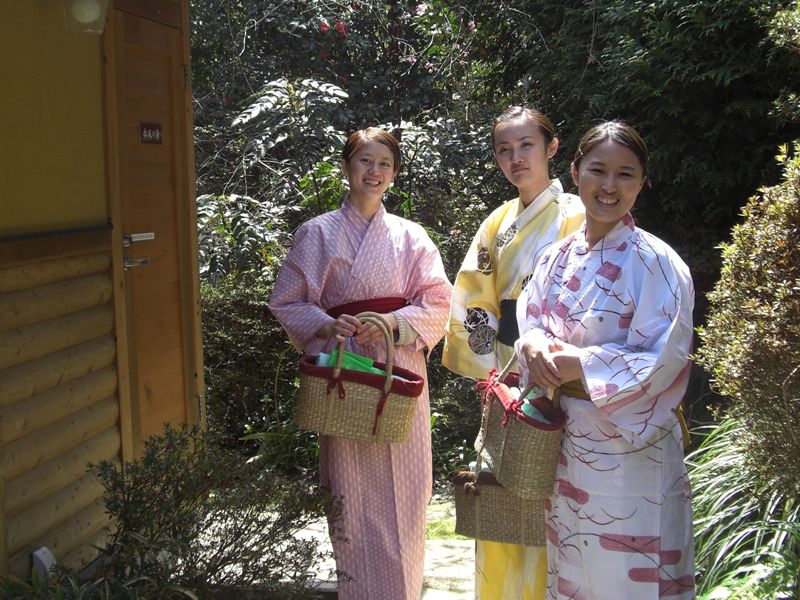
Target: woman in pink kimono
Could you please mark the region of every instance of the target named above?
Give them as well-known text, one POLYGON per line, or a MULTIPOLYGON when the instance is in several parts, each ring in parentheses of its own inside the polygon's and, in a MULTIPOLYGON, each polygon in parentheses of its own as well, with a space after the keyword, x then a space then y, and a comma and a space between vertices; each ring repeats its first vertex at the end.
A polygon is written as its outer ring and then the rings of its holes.
MULTIPOLYGON (((341 166, 349 182, 349 191, 340 208, 307 221, 297 230, 292 247, 283 264, 268 306, 298 349, 311 355, 329 351, 343 338, 347 350, 384 362, 385 356, 384 337, 377 326, 360 322, 354 315, 367 309, 384 315, 394 330, 395 364, 424 376, 427 353, 437 344, 445 330, 452 287, 445 274, 439 252, 421 226, 386 212, 381 200, 400 167, 400 148, 392 135, 375 127, 352 133, 343 148, 341 166)), ((342 501, 342 516, 329 523, 339 577, 338 596, 342 600, 419 600, 422 587, 425 517, 432 489, 432 461, 427 379, 417 406, 408 440, 404 443, 379 444, 320 436, 320 482, 342 501)))
POLYGON ((677 411, 688 383, 692 337, 693 287, 688 267, 666 243, 636 227, 630 212, 647 177, 647 148, 636 131, 621 122, 607 122, 591 129, 582 139, 572 165, 572 176, 586 210, 586 224, 577 232, 552 246, 534 271, 526 302, 519 302, 518 319, 522 335, 516 345, 523 377, 543 388, 561 388, 561 401, 568 418, 558 467, 556 485, 547 510, 548 598, 579 600, 641 600, 694 597, 692 525, 689 482, 683 460, 683 438, 677 411))

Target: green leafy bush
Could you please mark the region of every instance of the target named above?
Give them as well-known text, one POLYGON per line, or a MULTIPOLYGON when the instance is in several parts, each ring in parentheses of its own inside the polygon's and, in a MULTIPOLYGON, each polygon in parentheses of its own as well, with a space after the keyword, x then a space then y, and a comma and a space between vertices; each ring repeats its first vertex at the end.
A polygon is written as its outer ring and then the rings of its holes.
POLYGON ((743 211, 744 222, 733 229, 731 241, 722 245, 723 264, 720 279, 709 296, 712 308, 706 326, 701 329, 703 344, 698 353, 699 360, 708 369, 718 390, 731 398, 732 404, 728 412, 743 422, 743 443, 750 468, 767 481, 774 481, 779 488, 800 492, 800 156, 800 146, 795 146, 795 156, 791 157, 784 151, 780 158, 785 170, 783 184, 766 189, 751 199, 743 211))
POLYGON ((148 577, 134 577, 124 581, 120 581, 110 576, 103 576, 95 579, 83 577, 78 573, 58 567, 46 581, 40 581, 34 574, 30 582, 10 577, 0 577, 0 599, 9 600, 198 600, 198 596, 191 590, 155 581, 148 577))
POLYGON ((297 430, 291 418, 298 387, 297 374, 298 356, 279 324, 269 312, 267 304, 273 284, 265 274, 251 273, 224 277, 213 284, 203 282, 201 290, 203 308, 204 362, 207 391, 206 398, 208 428, 235 446, 240 445, 237 441, 247 436, 250 442, 250 453, 259 452, 270 459, 270 464, 286 473, 305 471, 317 473, 318 446, 314 435, 297 430))
POLYGON ((197 207, 200 273, 204 281, 214 281, 229 274, 260 274, 268 279, 275 273, 275 264, 282 254, 286 225, 286 217, 293 207, 279 205, 269 200, 259 201, 252 197, 234 195, 227 196, 203 195, 197 198, 197 207))
POLYGON ((321 517, 330 500, 304 482, 285 478, 259 460, 246 458, 236 449, 229 449, 195 428, 173 429, 167 426, 163 435, 147 439, 142 457, 119 466, 106 460, 93 468, 105 490, 104 501, 107 511, 116 525, 108 545, 104 550, 100 576, 110 576, 119 581, 137 579, 156 583, 169 590, 179 587, 194 591, 202 598, 224 589, 237 598, 301 598, 309 596, 314 574, 312 568, 323 554, 315 540, 298 537, 297 533, 312 521, 321 517))
POLYGON ((304 482, 286 478, 258 459, 247 459, 242 452, 193 427, 166 428, 163 435, 148 437, 141 457, 120 465, 109 460, 90 466, 104 487, 104 505, 114 525, 106 547, 100 548, 100 557, 84 574, 58 567, 47 581, 38 580, 35 573, 30 583, 9 577, 0 578, 0 598, 12 600, 93 600, 278 599, 319 598, 313 587, 315 565, 328 556, 313 537, 296 535, 308 524, 321 518, 326 509, 335 515, 339 506, 323 493, 304 482))

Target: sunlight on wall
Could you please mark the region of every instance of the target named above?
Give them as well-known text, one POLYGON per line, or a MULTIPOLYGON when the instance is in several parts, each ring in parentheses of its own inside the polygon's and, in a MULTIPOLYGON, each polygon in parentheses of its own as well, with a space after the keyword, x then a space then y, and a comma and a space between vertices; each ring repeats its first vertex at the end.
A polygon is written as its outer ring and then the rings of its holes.
POLYGON ((27 0, 7 4, 0 25, 0 37, 6 50, 0 54, 0 79, 3 83, 0 96, 0 236, 101 224, 107 221, 100 36, 66 32, 61 0, 27 0))

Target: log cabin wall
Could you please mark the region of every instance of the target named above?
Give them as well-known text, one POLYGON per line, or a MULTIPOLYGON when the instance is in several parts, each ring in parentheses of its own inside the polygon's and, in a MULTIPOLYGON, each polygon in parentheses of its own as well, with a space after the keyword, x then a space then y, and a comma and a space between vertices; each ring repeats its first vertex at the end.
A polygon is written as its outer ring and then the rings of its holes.
MULTIPOLYGON (((4 134, 0 150, 4 186, 0 196, 0 488, 0 575, 30 576, 30 552, 46 545, 61 564, 78 569, 96 556, 93 544, 102 545, 107 524, 99 482, 86 471, 86 463, 133 458, 143 436, 160 428, 162 421, 202 423, 202 356, 199 321, 199 292, 191 124, 191 94, 185 74, 189 72, 188 0, 113 0, 103 37, 67 32, 64 25, 63 3, 59 0, 10 2, 0 22, 0 36, 14 52, 0 53, 0 73, 8 88, 0 98, 0 127, 4 134), (118 116, 136 101, 117 94, 117 43, 126 39, 115 27, 124 15, 133 15, 179 32, 172 87, 181 91, 174 114, 183 122, 165 148, 181 145, 184 153, 166 178, 158 164, 140 172, 147 178, 180 181, 175 207, 181 211, 173 230, 180 240, 174 286, 158 286, 158 291, 181 302, 172 313, 180 315, 175 336, 183 340, 183 357, 161 380, 186 382, 184 394, 164 394, 156 409, 179 407, 160 419, 153 418, 151 430, 140 427, 142 402, 134 406, 131 389, 148 388, 134 339, 140 325, 154 322, 150 313, 135 319, 137 307, 130 282, 139 275, 124 270, 123 234, 156 230, 152 228, 126 230, 120 194, 120 161, 138 140, 126 147, 119 136, 118 116)), ((145 79, 153 68, 161 74, 161 64, 143 69, 145 79)), ((171 239, 159 232, 156 240, 171 239)))
POLYGON ((87 472, 86 463, 119 458, 121 445, 111 267, 112 255, 109 229, 95 229, 90 231, 0 242, 0 475, 0 532, 0 571, 26 578, 30 573, 30 552, 43 545, 48 547, 62 564, 77 568, 93 557, 92 544, 102 543, 108 521, 102 503, 102 489, 96 478, 87 472))

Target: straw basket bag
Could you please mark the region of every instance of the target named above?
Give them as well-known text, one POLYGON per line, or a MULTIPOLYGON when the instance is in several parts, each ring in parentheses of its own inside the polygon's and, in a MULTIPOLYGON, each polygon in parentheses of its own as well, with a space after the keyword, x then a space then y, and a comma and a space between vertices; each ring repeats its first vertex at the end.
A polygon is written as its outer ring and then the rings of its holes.
POLYGON ((404 442, 408 436, 416 403, 423 389, 424 381, 422 377, 408 370, 394 366, 394 349, 390 326, 380 314, 367 312, 356 315, 359 320, 377 325, 382 329, 387 350, 386 364, 375 362, 375 366, 386 371, 384 375, 341 369, 344 343, 339 341, 337 363, 335 367, 316 366, 317 356, 303 356, 300 361, 300 389, 294 413, 294 419, 298 426, 325 435, 342 437, 360 441, 387 443, 404 442), (404 379, 393 378, 394 374, 404 379))
POLYGON ((546 477, 537 476, 541 493, 534 497, 523 497, 501 483, 494 473, 481 471, 483 461, 488 453, 483 445, 489 443, 493 451, 499 447, 506 452, 505 459, 511 454, 521 463, 538 462, 541 457, 534 455, 524 455, 526 451, 534 452, 539 451, 535 443, 532 448, 526 446, 527 433, 543 425, 518 411, 521 402, 513 398, 509 387, 519 385, 519 375, 510 372, 512 359, 500 374, 492 371, 486 381, 479 382, 477 386, 482 392, 482 416, 481 429, 476 440, 477 460, 476 471, 460 471, 451 476, 456 510, 456 532, 475 539, 533 546, 546 545, 545 520, 545 502, 552 492, 555 464, 560 446, 560 432, 565 419, 560 410, 538 402, 537 407, 553 420, 558 437, 549 443, 558 444, 552 457, 552 476, 549 463, 545 467, 546 477), (516 430, 518 426, 524 428, 521 433, 516 430), (519 424, 514 424, 514 419, 520 419, 519 424))
MULTIPOLYGON (((481 540, 533 546, 542 546, 546 545, 545 522, 545 499, 524 499, 514 495, 499 484, 492 473, 486 472, 459 471, 451 477, 456 511, 456 533, 481 540)), ((480 471, 480 459, 476 468, 480 471)))
POLYGON ((508 387, 506 378, 514 361, 513 357, 500 374, 491 373, 488 379, 477 384, 482 391, 482 421, 475 447, 500 484, 515 495, 525 499, 544 499, 552 494, 558 457, 561 446, 562 433, 566 418, 558 406, 559 393, 554 393, 554 401, 544 398, 537 398, 532 402, 551 423, 543 423, 527 416, 522 412, 521 407, 531 387, 523 391, 519 399, 515 399, 508 387))

